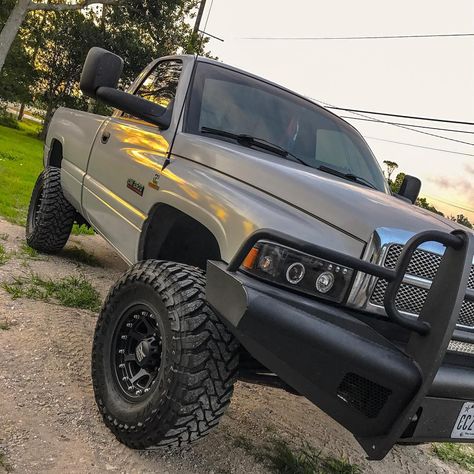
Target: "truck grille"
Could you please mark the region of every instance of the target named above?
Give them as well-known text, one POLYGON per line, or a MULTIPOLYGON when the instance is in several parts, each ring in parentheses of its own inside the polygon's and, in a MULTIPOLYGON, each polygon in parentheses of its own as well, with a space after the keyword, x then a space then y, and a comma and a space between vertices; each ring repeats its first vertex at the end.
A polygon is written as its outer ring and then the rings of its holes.
MULTIPOLYGON (((428 290, 417 286, 406 284, 402 284, 397 294, 395 301, 397 309, 406 313, 417 315, 420 313, 428 294, 428 290)), ((408 274, 428 280, 433 280, 441 262, 442 256, 418 249, 414 253, 407 270, 408 274)), ((458 325, 470 327, 474 328, 474 302, 470 301, 464 300, 459 316, 458 325)), ((392 244, 389 248, 384 262, 384 266, 391 269, 395 268, 403 248, 401 244, 392 244)), ((383 307, 383 301, 387 285, 386 280, 378 280, 369 301, 374 305, 383 307)), ((468 288, 474 290, 474 264, 471 268, 468 284, 468 288)))
MULTIPOLYGON (((441 262, 442 256, 421 250, 416 250, 413 255, 407 270, 409 274, 430 280, 433 280, 441 262)), ((392 244, 390 247, 385 260, 384 266, 391 269, 395 268, 399 258, 403 249, 403 245, 397 244, 392 244)), ((468 284, 468 289, 474 289, 474 264, 471 268, 468 284)))

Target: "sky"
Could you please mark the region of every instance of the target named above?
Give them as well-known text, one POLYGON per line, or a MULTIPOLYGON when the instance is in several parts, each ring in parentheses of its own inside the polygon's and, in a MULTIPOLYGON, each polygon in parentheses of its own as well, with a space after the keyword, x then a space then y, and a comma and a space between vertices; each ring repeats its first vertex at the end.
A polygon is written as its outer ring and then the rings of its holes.
MULTIPOLYGON (((213 39, 208 43, 209 50, 222 61, 267 78, 304 95, 332 105, 365 110, 474 122, 474 37, 426 38, 363 40, 324 40, 257 39, 283 37, 287 38, 474 33, 474 2, 470 0, 456 0, 449 2, 442 0, 360 0, 356 2, 348 0, 251 0, 207 0, 201 28, 213 35, 222 38, 224 42, 213 39)), ((422 195, 448 216, 463 213, 474 223, 474 135, 431 130, 426 131, 473 144, 463 144, 434 137, 385 124, 348 120, 362 133, 379 161, 389 160, 399 163, 399 170, 418 177, 422 180, 422 195), (441 149, 449 152, 390 143, 394 141, 425 147, 441 149)), ((474 127, 431 122, 415 122, 416 124, 474 131, 474 127)), ((357 116, 349 113, 337 112, 345 116, 357 116)))

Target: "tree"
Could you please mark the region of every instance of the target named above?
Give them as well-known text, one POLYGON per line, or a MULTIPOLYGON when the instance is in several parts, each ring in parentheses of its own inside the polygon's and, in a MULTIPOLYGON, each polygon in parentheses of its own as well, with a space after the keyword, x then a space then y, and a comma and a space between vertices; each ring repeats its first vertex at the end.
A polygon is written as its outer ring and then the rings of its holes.
POLYGON ((174 54, 180 49, 186 48, 192 38, 192 28, 184 21, 196 4, 194 0, 151 0, 145 1, 129 0, 124 2, 81 11, 47 12, 47 21, 38 21, 45 16, 37 12, 29 15, 22 30, 26 30, 37 51, 34 62, 39 76, 34 87, 36 102, 46 110, 45 124, 42 136, 44 136, 51 117, 57 107, 64 106, 91 111, 97 113, 108 113, 106 106, 93 103, 81 95, 79 88, 79 78, 85 58, 90 47, 100 45, 122 56, 124 60, 124 71, 121 78, 121 87, 126 88, 153 58, 174 54))
MULTIPOLYGON (((3 69, 0 73, 0 101, 5 103, 12 101, 31 101, 31 84, 35 81, 36 75, 30 59, 31 59, 27 51, 27 46, 23 38, 17 37, 11 47, 11 54, 8 58, 3 69)), ((0 27, 5 23, 14 5, 14 0, 4 0, 0 5, 0 27)))
POLYGON ((382 162, 386 165, 387 169, 387 179, 389 182, 390 184, 391 180, 391 176, 396 169, 398 168, 398 164, 396 162, 388 160, 386 160, 382 162))
POLYGON ((18 33, 29 11, 54 11, 58 12, 72 10, 80 10, 92 4, 112 5, 116 5, 126 0, 82 0, 75 3, 59 3, 35 2, 32 0, 17 0, 11 12, 0 33, 0 73, 2 70, 7 56, 18 33))
POLYGON ((393 193, 398 193, 398 192, 400 189, 402 183, 405 178, 406 174, 402 172, 400 173, 398 173, 394 181, 388 180, 389 182, 390 187, 393 193))
POLYGON ((450 219, 453 221, 458 223, 471 229, 473 229, 473 225, 472 224, 467 217, 462 214, 458 214, 457 216, 450 216, 450 219))
MULTIPOLYGON (((416 206, 422 208, 439 215, 445 217, 444 213, 440 211, 423 197, 419 197, 416 201, 416 206)), ((393 182, 389 180, 390 187, 393 193, 398 193, 406 174, 400 171, 393 182)), ((474 228, 472 224, 467 217, 462 214, 458 214, 457 216, 449 216, 449 219, 460 224, 472 229, 474 228)), ((391 163, 395 164, 398 167, 396 163, 384 161, 384 164, 391 163)))
POLYGON ((418 198, 416 202, 417 206, 435 213, 444 217, 444 214, 428 202, 426 198, 418 198))
MULTIPOLYGON (((42 137, 44 138, 50 120, 57 107, 64 106, 80 109, 87 109, 87 99, 80 93, 78 85, 83 63, 89 49, 93 46, 101 43, 102 39, 99 28, 92 18, 77 11, 68 12, 52 12, 47 23, 43 27, 40 46, 36 58, 38 66, 38 78, 35 88, 37 102, 45 108, 46 112, 42 137)), ((30 22, 35 22, 33 17, 30 22)))

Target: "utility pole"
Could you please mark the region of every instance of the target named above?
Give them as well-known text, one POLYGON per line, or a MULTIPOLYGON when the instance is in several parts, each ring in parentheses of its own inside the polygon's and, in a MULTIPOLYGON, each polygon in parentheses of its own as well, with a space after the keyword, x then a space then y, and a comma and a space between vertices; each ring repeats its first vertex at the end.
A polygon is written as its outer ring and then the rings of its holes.
POLYGON ((193 31, 193 34, 196 35, 198 34, 200 27, 200 25, 204 11, 206 3, 206 0, 201 0, 201 1, 196 19, 193 31))

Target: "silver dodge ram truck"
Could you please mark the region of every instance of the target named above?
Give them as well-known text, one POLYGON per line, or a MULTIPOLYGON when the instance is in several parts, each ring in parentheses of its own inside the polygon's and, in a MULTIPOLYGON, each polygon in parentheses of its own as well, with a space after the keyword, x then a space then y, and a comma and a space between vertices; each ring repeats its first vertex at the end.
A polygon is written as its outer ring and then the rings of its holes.
POLYGON ((180 446, 200 438, 216 425, 228 406, 236 378, 278 386, 308 398, 352 433, 371 459, 382 459, 395 444, 437 441, 468 442, 474 440, 474 234, 448 220, 414 206, 421 184, 416 178, 407 176, 398 195, 392 195, 374 156, 360 134, 345 121, 307 99, 276 84, 209 59, 185 55, 162 58, 151 63, 126 92, 116 89, 123 66, 121 58, 100 48, 91 49, 80 80, 83 93, 117 109, 111 118, 63 108, 56 111, 47 135, 43 170, 32 193, 26 233, 29 245, 42 252, 57 253, 65 244, 75 221, 93 226, 131 266, 109 292, 98 319, 92 352, 92 378, 97 404, 109 429, 126 445, 138 449, 165 445, 180 446))

